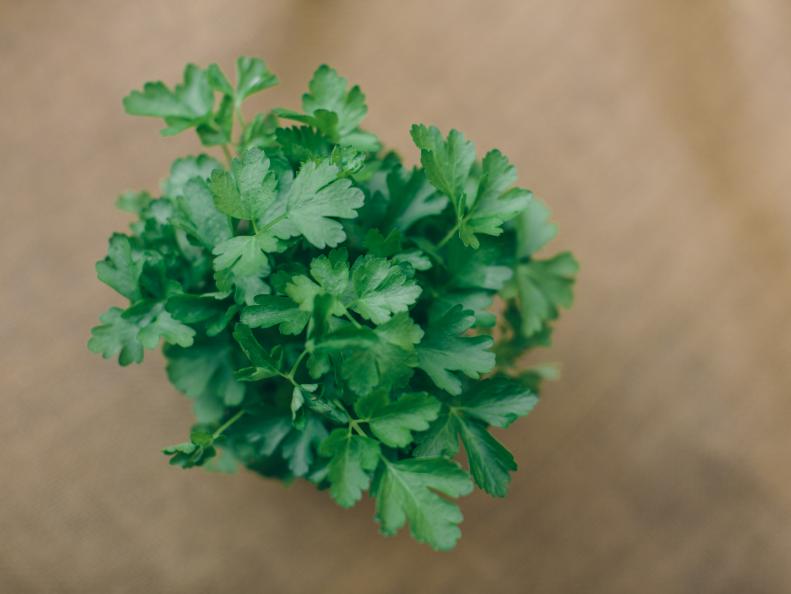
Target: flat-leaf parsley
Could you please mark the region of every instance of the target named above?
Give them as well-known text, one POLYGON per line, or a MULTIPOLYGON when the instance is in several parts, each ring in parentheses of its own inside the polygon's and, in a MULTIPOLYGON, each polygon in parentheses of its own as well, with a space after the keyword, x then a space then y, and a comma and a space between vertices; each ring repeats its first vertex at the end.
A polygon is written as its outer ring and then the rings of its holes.
POLYGON ((260 59, 239 58, 234 85, 216 64, 205 69, 189 64, 179 85, 149 82, 123 99, 128 114, 163 118, 166 137, 194 127, 203 146, 221 147, 226 163, 206 154, 177 159, 156 198, 146 192, 127 192, 118 199, 118 207, 137 216, 128 233, 111 235, 107 256, 96 264, 98 278, 129 301, 125 308, 111 307, 92 331, 88 348, 123 365, 142 362, 145 350, 163 345, 170 382, 193 401, 197 421, 187 441, 163 449, 174 466, 230 469, 242 465, 263 475, 289 481, 298 476, 326 489, 341 507, 353 507, 367 490, 376 500, 376 517, 384 534, 394 534, 407 523, 414 538, 440 550, 451 549, 459 539, 462 514, 454 499, 471 492, 474 484, 493 496, 505 496, 517 462, 489 429, 506 427, 533 409, 545 370, 515 365, 527 348, 549 344, 554 319, 572 303, 577 262, 569 252, 538 260, 534 254, 557 234, 546 207, 527 190, 516 186, 516 170, 504 154, 493 149, 478 162, 474 144, 454 129, 445 136, 436 127, 417 124, 410 130, 422 166, 407 168, 396 153, 384 151, 377 137, 359 127, 368 109, 363 92, 326 65, 315 72, 299 111, 278 108, 246 120, 241 107, 246 98, 279 82, 260 59))

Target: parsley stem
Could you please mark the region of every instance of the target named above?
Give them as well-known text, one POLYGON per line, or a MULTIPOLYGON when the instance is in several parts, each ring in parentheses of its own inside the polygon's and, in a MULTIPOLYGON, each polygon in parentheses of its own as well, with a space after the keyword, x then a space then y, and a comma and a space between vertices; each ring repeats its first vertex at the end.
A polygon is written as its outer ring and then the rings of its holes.
POLYGON ((240 410, 216 430, 212 433, 212 440, 215 440, 220 437, 225 430, 226 430, 241 418, 245 414, 245 410, 240 410))
POLYGON ((230 167, 232 163, 232 156, 227 144, 223 144, 222 149, 229 166, 230 167))
POLYGON ((359 420, 351 419, 349 425, 350 429, 352 429, 359 435, 363 437, 368 437, 359 425, 359 420))
POLYGON ((354 326, 358 329, 362 328, 361 324, 355 320, 348 311, 344 311, 344 316, 351 322, 352 322, 354 326))
POLYGON ((461 222, 459 220, 454 226, 436 246, 436 249, 440 249, 449 241, 450 241, 457 232, 459 230, 461 222))
POLYGON ((235 110, 238 121, 242 129, 242 134, 244 133, 244 129, 248 126, 247 125, 244 118, 242 114, 241 106, 237 106, 235 110))
POLYGON ((275 225, 283 220, 289 215, 285 212, 266 224, 260 231, 262 233, 267 231, 275 225))
POLYGON ((300 354, 298 358, 293 365, 291 369, 287 375, 288 378, 293 379, 298 368, 303 359, 308 355, 308 351, 306 350, 300 354))

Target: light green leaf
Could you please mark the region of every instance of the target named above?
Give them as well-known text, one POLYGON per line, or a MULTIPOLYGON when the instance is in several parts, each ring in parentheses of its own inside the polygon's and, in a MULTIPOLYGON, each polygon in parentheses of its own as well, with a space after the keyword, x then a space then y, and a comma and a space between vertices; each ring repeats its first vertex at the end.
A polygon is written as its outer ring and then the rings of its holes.
POLYGON ((270 167, 270 162, 259 148, 253 148, 232 161, 232 173, 219 169, 214 171, 208 184, 218 210, 230 216, 243 220, 258 221, 277 198, 277 177, 270 167))
POLYGON ((125 235, 114 233, 109 240, 108 254, 106 258, 96 263, 96 271, 99 279, 125 297, 131 300, 140 299, 139 283, 144 264, 142 255, 132 247, 129 237, 125 235))
POLYGON ((264 61, 257 58, 245 57, 239 57, 236 62, 237 72, 236 105, 240 105, 242 101, 251 95, 278 84, 278 77, 270 71, 264 61))
POLYGON ((205 247, 211 248, 231 238, 233 233, 229 218, 216 209, 211 193, 205 181, 195 177, 187 182, 184 187, 184 194, 177 201, 179 215, 176 223, 205 247))
POLYGON ((201 154, 196 156, 190 156, 177 159, 172 164, 169 177, 161 183, 163 194, 173 199, 177 199, 184 195, 184 190, 188 181, 196 177, 204 181, 208 180, 215 169, 222 169, 222 165, 214 158, 205 154, 201 154))
POLYGON ((185 67, 183 81, 172 90, 160 81, 146 83, 141 91, 133 91, 123 99, 124 108, 128 114, 164 118, 168 126, 162 134, 169 135, 196 125, 210 116, 214 102, 214 97, 207 73, 192 63, 185 67))
POLYGON ((517 255, 521 258, 530 257, 550 241, 557 235, 557 226, 550 221, 551 213, 543 202, 535 198, 530 201, 520 216, 516 219, 517 239, 518 246, 517 255))
POLYGON ((147 192, 143 191, 129 191, 121 194, 116 201, 116 207, 120 210, 138 215, 151 203, 152 199, 151 195, 147 192))
POLYGON ((429 426, 430 421, 436 419, 440 409, 440 402, 434 397, 424 392, 409 393, 398 395, 392 403, 385 392, 376 392, 368 397, 358 400, 355 409, 362 419, 368 422, 370 428, 374 435, 387 445, 394 447, 404 447, 413 441, 412 432, 425 431, 429 426))
POLYGON ((296 335, 302 332, 310 317, 310 313, 299 309, 289 297, 262 295, 255 298, 255 305, 246 307, 243 311, 241 317, 243 323, 254 328, 267 328, 278 325, 280 333, 288 335, 296 335))
POLYGON ((463 206, 466 183, 475 158, 475 148, 472 142, 466 140, 463 134, 455 130, 451 130, 447 139, 443 139, 439 130, 435 126, 427 127, 423 125, 414 124, 410 131, 414 143, 421 151, 421 161, 428 179, 435 188, 449 198, 457 211, 463 206))
POLYGON ((414 304, 422 290, 408 272, 410 268, 391 264, 384 258, 367 255, 358 258, 352 268, 351 275, 355 298, 350 307, 366 319, 370 319, 376 324, 387 322, 393 314, 407 311, 410 305, 414 304))
POLYGON ((322 249, 328 246, 333 247, 345 240, 346 235, 341 224, 334 219, 348 219, 357 217, 356 209, 362 206, 364 199, 363 193, 358 189, 353 187, 348 179, 338 179, 339 169, 326 160, 318 163, 308 162, 304 164, 294 180, 287 198, 287 212, 289 221, 299 233, 305 237, 313 246, 322 249))
POLYGON ((88 342, 88 348, 93 352, 102 355, 105 359, 118 355, 120 365, 124 366, 134 363, 142 363, 144 350, 142 345, 138 339, 139 327, 132 321, 122 318, 123 310, 117 307, 113 307, 100 316, 101 325, 94 327, 91 331, 91 337, 88 342))
POLYGON ((468 474, 452 461, 445 458, 416 458, 396 461, 385 461, 375 483, 373 493, 376 498, 376 516, 384 535, 393 535, 408 521, 413 537, 437 550, 448 550, 454 547, 461 534, 458 524, 462 521, 462 515, 457 505, 439 496, 435 491, 451 497, 457 497, 469 494, 472 490, 472 483, 468 474))
POLYGON ((230 268, 236 277, 254 276, 259 278, 267 276, 271 270, 266 252, 267 248, 271 246, 271 238, 261 235, 254 236, 235 236, 215 246, 212 252, 215 256, 214 263, 214 269, 219 272, 230 268))
POLYGON ((473 200, 467 199, 467 210, 461 221, 460 236, 464 244, 478 249, 479 241, 475 234, 498 236, 503 232, 502 225, 516 216, 526 208, 532 197, 531 191, 512 187, 516 180, 516 171, 514 167, 502 153, 495 149, 486 154, 482 162, 482 173, 477 193, 473 200))
POLYGON ((571 253, 565 252, 546 260, 532 260, 527 263, 518 265, 516 269, 516 277, 522 320, 522 331, 525 338, 542 331, 545 321, 554 320, 559 316, 559 307, 568 308, 573 304, 573 288, 579 267, 578 263, 571 253))
MULTIPOLYGON (((317 116, 317 112, 332 112, 337 116, 337 134, 339 138, 346 136, 357 128, 367 113, 367 107, 365 103, 365 96, 358 86, 354 86, 347 92, 348 81, 327 65, 322 65, 315 72, 309 84, 309 92, 304 94, 302 98, 303 109, 305 113, 317 116)), ((331 130, 331 126, 327 126, 324 130, 331 130)))
POLYGON ((324 456, 331 457, 328 476, 330 484, 330 493, 337 503, 343 507, 348 508, 354 505, 361 499, 362 492, 369 488, 371 477, 371 472, 378 466, 380 450, 379 444, 374 440, 367 437, 352 434, 350 430, 344 429, 335 429, 320 446, 320 453, 324 456))

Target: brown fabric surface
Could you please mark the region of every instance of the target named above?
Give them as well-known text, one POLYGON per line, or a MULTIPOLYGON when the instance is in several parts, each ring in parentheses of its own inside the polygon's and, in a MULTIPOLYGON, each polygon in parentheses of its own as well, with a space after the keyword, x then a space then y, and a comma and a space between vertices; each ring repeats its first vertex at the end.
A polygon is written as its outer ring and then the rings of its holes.
POLYGON ((275 593, 684 592, 778 593, 791 583, 791 430, 791 200, 791 118, 791 4, 780 1, 505 1, 481 2, 223 1, 0 1, 0 193, 0 362, 2 482, 0 486, 0 593, 271 592, 275 593), (263 56, 282 78, 282 85, 253 102, 258 106, 295 105, 314 67, 326 60, 365 89, 370 107, 367 126, 414 160, 407 127, 416 120, 461 128, 484 150, 497 145, 517 163, 522 182, 550 202, 562 231, 556 247, 573 249, 583 264, 576 307, 561 320, 554 349, 535 354, 534 361, 563 361, 564 378, 550 387, 537 411, 501 436, 522 464, 505 501, 478 494, 463 500, 464 536, 455 552, 439 555, 401 535, 387 540, 375 531, 370 500, 347 512, 305 483, 286 488, 245 473, 229 477, 169 468, 157 448, 182 438, 190 423, 189 403, 167 384, 159 355, 148 355, 144 366, 122 369, 87 352, 84 342, 99 313, 118 300, 94 279, 93 262, 104 253, 107 235, 128 222, 111 204, 123 188, 155 188, 172 158, 198 150, 191 136, 159 139, 157 122, 124 116, 119 99, 146 79, 176 80, 185 61, 230 63, 240 53, 263 56))

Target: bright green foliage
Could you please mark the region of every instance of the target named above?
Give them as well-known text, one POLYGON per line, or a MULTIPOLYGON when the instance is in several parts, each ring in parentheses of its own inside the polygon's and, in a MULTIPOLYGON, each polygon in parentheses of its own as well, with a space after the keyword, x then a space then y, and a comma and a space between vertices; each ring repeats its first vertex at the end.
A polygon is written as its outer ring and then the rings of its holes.
POLYGON ((453 461, 445 457, 428 458, 407 458, 391 462, 384 457, 372 492, 377 500, 376 504, 377 516, 382 532, 387 535, 395 534, 407 520, 414 538, 430 545, 437 550, 448 550, 453 548, 460 535, 458 524, 462 521, 462 513, 456 505, 439 496, 437 492, 450 497, 458 497, 469 494, 473 487, 468 474, 453 461))
POLYGON ((330 492, 334 499, 343 507, 351 507, 359 501, 364 491, 368 489, 371 479, 371 472, 378 466, 380 454, 380 446, 378 441, 368 437, 355 434, 349 429, 338 428, 333 431, 320 447, 320 454, 331 458, 329 465, 328 479, 330 483, 330 492))
POLYGON ((196 420, 188 441, 163 449, 174 466, 233 469, 238 466, 287 482, 300 477, 324 489, 343 507, 354 506, 367 490, 376 501, 376 518, 383 534, 394 534, 407 523, 412 536, 438 550, 452 549, 460 535, 461 511, 454 499, 470 493, 474 484, 494 497, 506 495, 517 461, 490 430, 503 429, 535 407, 541 380, 553 377, 552 367, 523 368, 518 359, 531 347, 550 344, 553 321, 571 304, 578 263, 568 252, 542 259, 535 256, 557 233, 546 206, 517 185, 515 167, 498 149, 477 160, 474 145, 455 129, 444 136, 436 127, 414 125, 410 133, 420 152, 420 167, 407 169, 397 154, 383 151, 376 137, 360 127, 368 109, 363 92, 327 65, 316 70, 298 110, 278 108, 246 118, 242 110, 246 98, 278 83, 263 61, 239 58, 234 82, 217 66, 187 66, 180 84, 148 83, 123 100, 127 113, 164 119, 166 136, 193 128, 202 144, 222 152, 177 158, 161 185, 161 195, 129 191, 118 197, 118 207, 136 217, 127 233, 111 235, 107 255, 95 265, 98 278, 128 302, 103 313, 88 342, 89 349, 124 365, 142 362, 145 350, 162 346, 170 382, 193 401, 196 420))
POLYGON ((457 399, 446 399, 439 417, 423 435, 415 453, 420 456, 455 455, 458 451, 459 438, 464 446, 473 478, 479 487, 494 496, 505 496, 510 479, 510 472, 515 471, 517 466, 512 454, 488 432, 487 425, 504 428, 511 424, 516 418, 528 414, 538 401, 537 395, 522 383, 502 376, 497 377, 479 383, 464 393, 457 399))
POLYGON ((473 325, 475 317, 472 311, 463 310, 461 305, 455 305, 442 315, 430 320, 425 337, 418 346, 418 356, 420 368, 424 370, 438 387, 456 396, 462 392, 462 381, 451 371, 459 371, 476 380, 481 374, 491 371, 495 365, 495 355, 489 349, 493 342, 490 336, 470 336, 466 333, 473 325))
POLYGON ((430 422, 436 418, 440 407, 439 401, 434 397, 424 392, 416 393, 398 394, 392 403, 385 392, 375 392, 371 396, 359 399, 355 406, 355 410, 363 422, 367 422, 372 433, 385 445, 393 447, 405 447, 414 441, 412 433, 427 430, 430 422))

